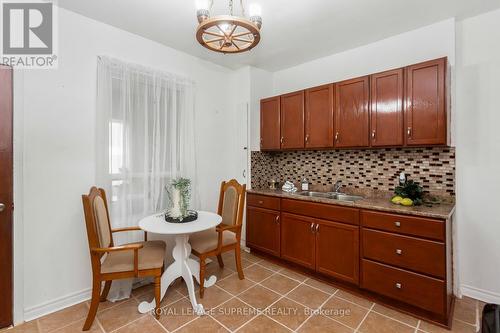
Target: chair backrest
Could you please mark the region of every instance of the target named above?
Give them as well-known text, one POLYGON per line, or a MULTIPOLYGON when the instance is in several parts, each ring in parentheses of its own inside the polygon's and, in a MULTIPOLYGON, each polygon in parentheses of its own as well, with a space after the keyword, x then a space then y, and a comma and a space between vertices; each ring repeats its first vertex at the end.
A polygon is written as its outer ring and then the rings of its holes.
POLYGON ((88 240, 89 245, 89 249, 96 248, 104 248, 113 246, 113 241, 106 197, 104 189, 92 187, 88 195, 82 195, 88 240))
POLYGON ((222 223, 230 226, 235 225, 241 225, 242 223, 244 203, 245 203, 246 188, 246 184, 240 184, 234 179, 228 181, 223 181, 221 184, 219 202, 218 210, 218 214, 222 216, 222 223))

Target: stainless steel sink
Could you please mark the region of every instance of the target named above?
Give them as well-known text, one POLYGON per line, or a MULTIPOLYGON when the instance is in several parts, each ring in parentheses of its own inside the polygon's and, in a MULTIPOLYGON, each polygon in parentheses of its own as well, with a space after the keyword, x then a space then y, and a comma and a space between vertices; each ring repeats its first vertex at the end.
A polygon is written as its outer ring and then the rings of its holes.
POLYGON ((303 191, 299 191, 301 192, 296 192, 294 193, 295 195, 312 197, 316 197, 332 199, 342 201, 354 201, 363 199, 363 197, 354 195, 350 195, 342 193, 329 192, 325 192, 303 191))

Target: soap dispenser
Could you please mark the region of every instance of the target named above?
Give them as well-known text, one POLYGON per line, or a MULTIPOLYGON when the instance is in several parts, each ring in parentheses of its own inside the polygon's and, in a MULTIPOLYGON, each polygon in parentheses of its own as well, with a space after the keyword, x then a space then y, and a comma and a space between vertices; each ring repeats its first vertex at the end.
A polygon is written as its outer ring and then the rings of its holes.
POLYGON ((301 187, 302 191, 308 191, 309 189, 309 183, 307 179, 307 178, 304 177, 301 183, 301 187))

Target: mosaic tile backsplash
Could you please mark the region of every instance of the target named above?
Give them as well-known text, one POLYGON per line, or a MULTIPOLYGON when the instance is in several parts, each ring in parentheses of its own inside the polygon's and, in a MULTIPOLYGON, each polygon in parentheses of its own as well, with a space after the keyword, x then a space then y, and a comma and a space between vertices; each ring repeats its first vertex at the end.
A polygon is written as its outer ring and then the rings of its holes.
POLYGON ((418 182, 423 186, 425 191, 434 195, 455 196, 455 147, 427 147, 425 148, 394 148, 367 150, 333 150, 274 152, 251 151, 251 182, 252 188, 267 188, 269 180, 274 179, 282 183, 288 179, 298 184, 305 176, 311 185, 329 185, 340 179, 346 187, 387 191, 393 191, 398 182, 399 172, 405 172, 409 178, 418 182))

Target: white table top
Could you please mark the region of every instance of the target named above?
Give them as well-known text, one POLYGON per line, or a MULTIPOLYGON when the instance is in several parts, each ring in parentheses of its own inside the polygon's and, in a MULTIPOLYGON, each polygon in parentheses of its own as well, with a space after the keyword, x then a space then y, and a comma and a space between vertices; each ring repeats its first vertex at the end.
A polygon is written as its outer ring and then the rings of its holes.
POLYGON ((220 215, 211 212, 203 211, 198 211, 198 217, 195 221, 184 223, 174 223, 166 222, 163 214, 156 214, 146 217, 139 221, 139 226, 143 231, 159 234, 173 235, 188 234, 194 233, 210 229, 215 227, 221 223, 222 219, 220 215))

